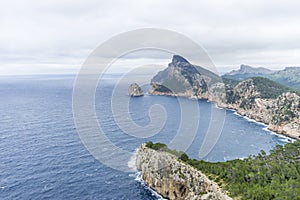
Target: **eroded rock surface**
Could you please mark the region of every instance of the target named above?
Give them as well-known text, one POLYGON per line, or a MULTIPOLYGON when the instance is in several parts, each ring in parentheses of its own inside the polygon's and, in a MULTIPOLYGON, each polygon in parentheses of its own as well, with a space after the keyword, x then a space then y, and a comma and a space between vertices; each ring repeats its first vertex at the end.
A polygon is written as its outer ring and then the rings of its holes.
POLYGON ((151 188, 155 190, 164 197, 173 200, 202 200, 206 199, 219 200, 226 200, 231 199, 216 183, 212 181, 205 175, 191 166, 186 164, 179 160, 176 156, 166 152, 158 151, 149 148, 144 144, 139 148, 136 160, 136 166, 139 171, 142 171, 142 175, 143 179, 151 188))

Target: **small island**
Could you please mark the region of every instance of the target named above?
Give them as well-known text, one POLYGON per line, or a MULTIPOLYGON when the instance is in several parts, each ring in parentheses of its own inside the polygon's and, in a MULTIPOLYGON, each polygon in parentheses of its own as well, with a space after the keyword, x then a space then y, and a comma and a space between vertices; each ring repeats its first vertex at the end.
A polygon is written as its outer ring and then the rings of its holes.
POLYGON ((130 85, 128 89, 128 95, 133 97, 137 97, 144 96, 144 93, 142 89, 137 83, 134 83, 130 85))

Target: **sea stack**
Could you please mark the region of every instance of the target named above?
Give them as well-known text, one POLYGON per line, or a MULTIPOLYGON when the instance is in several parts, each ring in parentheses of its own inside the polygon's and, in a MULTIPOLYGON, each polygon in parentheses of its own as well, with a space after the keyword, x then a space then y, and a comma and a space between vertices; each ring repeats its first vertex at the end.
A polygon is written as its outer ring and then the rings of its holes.
POLYGON ((130 85, 128 89, 128 92, 129 96, 136 97, 144 96, 144 93, 140 86, 136 83, 134 83, 130 85))

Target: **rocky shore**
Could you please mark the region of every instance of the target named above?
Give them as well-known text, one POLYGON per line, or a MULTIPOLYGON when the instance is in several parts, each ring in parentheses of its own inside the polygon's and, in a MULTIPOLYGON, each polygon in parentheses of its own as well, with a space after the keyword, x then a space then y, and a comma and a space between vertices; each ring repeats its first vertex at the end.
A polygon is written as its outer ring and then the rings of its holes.
POLYGON ((171 62, 166 69, 158 73, 151 81, 151 87, 148 94, 157 95, 162 95, 183 97, 187 97, 191 99, 206 99, 217 104, 218 107, 226 109, 234 109, 239 114, 267 125, 269 130, 299 140, 300 138, 300 98, 298 94, 268 79, 256 77, 247 79, 236 84, 227 83, 215 74, 197 66, 191 64, 187 61, 174 56, 171 62))
POLYGON ((156 150, 146 147, 146 144, 142 144, 138 150, 136 160, 136 164, 137 170, 142 171, 142 177, 146 184, 163 196, 165 198, 172 200, 206 200, 210 199, 215 200, 227 200, 231 199, 216 183, 211 180, 205 175, 191 166, 184 163, 178 159, 178 157, 167 152, 156 150))

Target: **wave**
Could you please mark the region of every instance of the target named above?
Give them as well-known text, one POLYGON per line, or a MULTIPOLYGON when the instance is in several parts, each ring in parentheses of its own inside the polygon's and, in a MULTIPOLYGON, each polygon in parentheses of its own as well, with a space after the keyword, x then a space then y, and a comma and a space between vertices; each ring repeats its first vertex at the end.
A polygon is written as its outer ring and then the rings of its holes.
POLYGON ((229 110, 231 109, 226 109, 218 106, 216 102, 215 104, 214 102, 215 108, 222 110, 229 110))
POLYGON ((158 199, 159 200, 168 200, 164 198, 154 190, 152 189, 146 184, 142 178, 142 172, 136 172, 136 174, 135 181, 139 182, 145 189, 151 192, 152 196, 158 199))
POLYGON ((136 165, 136 158, 138 151, 138 147, 134 152, 129 161, 128 162, 128 167, 134 171, 135 171, 135 174, 129 174, 130 177, 135 177, 134 180, 138 182, 147 190, 151 192, 152 196, 158 199, 159 200, 166 200, 163 197, 154 190, 149 187, 144 181, 142 178, 142 172, 138 171, 137 172, 136 165))
MULTIPOLYGON (((243 118, 250 122, 255 123, 261 125, 265 127, 267 127, 267 125, 265 123, 257 121, 246 116, 243 116, 243 118)), ((240 116, 241 116, 241 115, 240 114, 240 116)))
POLYGON ((295 142, 296 140, 287 136, 282 135, 268 129, 268 125, 262 122, 257 121, 246 116, 244 116, 240 115, 237 111, 233 110, 233 114, 239 116, 239 117, 243 117, 245 119, 249 122, 257 124, 263 126, 262 130, 263 130, 271 135, 274 135, 279 138, 280 141, 286 143, 295 142))
POLYGON ((137 171, 136 166, 136 158, 138 151, 138 147, 134 152, 130 159, 127 163, 127 164, 129 168, 130 169, 134 172, 136 172, 137 171))

